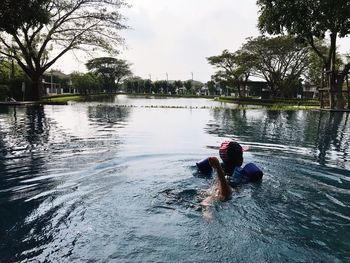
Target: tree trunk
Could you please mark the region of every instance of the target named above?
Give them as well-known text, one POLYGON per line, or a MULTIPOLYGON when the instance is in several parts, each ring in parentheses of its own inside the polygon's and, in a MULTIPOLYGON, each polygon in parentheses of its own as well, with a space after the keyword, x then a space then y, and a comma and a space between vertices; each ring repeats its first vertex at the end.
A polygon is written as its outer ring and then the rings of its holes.
POLYGON ((241 85, 240 87, 240 82, 238 79, 237 84, 238 97, 240 98, 244 97, 242 95, 241 85))
POLYGON ((274 100, 277 96, 277 88, 275 88, 275 83, 274 85, 271 81, 270 87, 271 91, 271 95, 274 100))
POLYGON ((42 78, 40 77, 34 77, 30 80, 32 80, 32 89, 30 93, 29 94, 28 99, 32 101, 39 101, 41 99, 42 95, 42 78))
POLYGON ((334 99, 335 99, 334 107, 337 109, 344 109, 345 105, 344 97, 343 96, 342 89, 344 82, 344 78, 343 74, 339 74, 339 75, 335 77, 335 80, 337 81, 334 81, 332 89, 335 93, 334 99))
MULTIPOLYGON (((342 92, 342 88, 344 81, 345 75, 342 74, 344 73, 339 74, 337 73, 336 66, 336 44, 337 34, 333 32, 330 36, 331 40, 330 55, 330 65, 329 86, 331 99, 330 102, 331 109, 344 109, 345 103, 342 92)), ((344 68, 345 72, 346 68, 344 68)))

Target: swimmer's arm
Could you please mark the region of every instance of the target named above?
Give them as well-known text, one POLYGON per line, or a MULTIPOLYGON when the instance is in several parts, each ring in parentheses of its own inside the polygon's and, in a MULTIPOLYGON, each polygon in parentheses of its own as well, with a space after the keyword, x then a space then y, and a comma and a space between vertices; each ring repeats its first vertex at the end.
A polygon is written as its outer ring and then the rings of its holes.
POLYGON ((216 170, 218 179, 219 181, 219 188, 220 194, 223 200, 223 201, 227 201, 231 196, 232 192, 232 188, 231 187, 226 180, 224 172, 220 164, 218 159, 215 157, 210 157, 209 160, 210 165, 216 170))

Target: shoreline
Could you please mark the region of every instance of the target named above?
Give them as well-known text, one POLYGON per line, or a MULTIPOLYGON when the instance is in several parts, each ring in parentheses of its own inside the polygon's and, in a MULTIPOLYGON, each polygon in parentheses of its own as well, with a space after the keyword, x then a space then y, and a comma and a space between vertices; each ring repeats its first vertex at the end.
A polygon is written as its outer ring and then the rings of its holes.
MULTIPOLYGON (((321 109, 318 100, 294 99, 285 100, 281 99, 264 99, 244 98, 222 97, 208 96, 186 95, 153 94, 133 93, 100 93, 98 94, 90 94, 86 95, 72 94, 63 94, 45 97, 40 101, 26 101, 4 102, 0 102, 0 106, 15 106, 38 105, 68 105, 68 102, 82 102, 92 100, 99 98, 111 98, 117 95, 123 95, 148 98, 154 97, 165 98, 199 98, 212 99, 219 102, 230 103, 238 105, 237 109, 261 109, 261 108, 269 110, 284 110, 288 111, 293 110, 318 110, 328 112, 350 112, 350 109, 345 109, 341 110, 335 109, 321 109), (245 107, 250 105, 253 106, 260 106, 259 108, 245 107)), ((158 106, 163 108, 166 106, 158 106)))

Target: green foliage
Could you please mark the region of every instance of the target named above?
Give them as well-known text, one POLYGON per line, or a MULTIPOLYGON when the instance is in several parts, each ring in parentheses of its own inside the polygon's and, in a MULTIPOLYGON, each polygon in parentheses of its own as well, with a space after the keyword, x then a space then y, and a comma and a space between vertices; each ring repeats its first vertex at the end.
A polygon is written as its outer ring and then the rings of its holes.
POLYGON ((0 101, 5 101, 9 96, 9 87, 8 85, 0 84, 0 101))
POLYGON ((180 80, 176 80, 174 83, 175 87, 178 88, 182 88, 184 85, 182 81, 180 80))
MULTIPOLYGON (((309 62, 307 71, 305 75, 308 84, 314 85, 318 87, 321 87, 322 79, 322 74, 325 70, 325 66, 323 61, 316 53, 311 50, 310 49, 309 56, 309 62)), ((329 48, 325 42, 326 41, 316 41, 315 44, 320 52, 325 56, 327 56, 328 51, 329 53, 329 48)), ((341 69, 344 65, 340 55, 338 53, 336 57, 336 62, 335 66, 337 71, 341 70, 341 69)), ((328 80, 326 74, 323 74, 323 82, 324 86, 326 86, 328 82, 328 80)))
POLYGON ((206 84, 208 88, 210 94, 216 94, 216 86, 215 82, 211 80, 212 81, 208 81, 206 84))
POLYGON ((70 101, 81 101, 83 97, 75 95, 73 96, 69 95, 71 96, 64 96, 50 97, 48 100, 48 101, 58 103, 66 103, 70 101))
POLYGON ((239 51, 231 52, 224 50, 221 55, 207 58, 208 62, 219 70, 212 77, 213 81, 218 84, 225 94, 229 94, 234 87, 237 90, 240 98, 245 96, 245 89, 250 76, 254 76, 266 80, 271 91, 272 96, 277 96, 290 97, 295 95, 299 83, 299 79, 306 68, 308 63, 308 49, 305 45, 298 42, 292 37, 287 36, 271 38, 261 36, 256 38, 249 38, 239 51))
POLYGON ((192 86, 192 82, 193 81, 189 80, 185 82, 184 83, 184 87, 188 90, 186 91, 190 91, 191 90, 193 85, 192 86))
POLYGON ((53 70, 55 71, 48 72, 43 75, 45 81, 50 82, 51 82, 51 78, 53 83, 59 83, 63 85, 64 86, 68 86, 68 84, 70 80, 69 76, 65 74, 58 70, 53 70))
POLYGON ((126 60, 118 59, 110 57, 102 57, 89 60, 86 65, 88 70, 101 77, 103 84, 103 88, 109 92, 115 91, 121 81, 132 74, 130 68, 130 64, 126 60))
POLYGON ((251 68, 252 68, 250 55, 242 50, 233 53, 226 50, 224 50, 221 55, 217 56, 208 57, 207 59, 210 65, 214 66, 218 70, 212 78, 223 86, 227 87, 236 88, 240 97, 246 96, 242 90, 242 83, 247 81, 251 73, 251 68))
POLYGON ((145 91, 149 93, 152 93, 152 91, 154 88, 154 86, 151 80, 150 79, 146 79, 144 83, 145 91))
POLYGON ((47 0, 2 0, 0 8, 0 31, 4 31, 8 33, 13 33, 17 31, 19 27, 25 24, 29 25, 34 26, 38 24, 47 24, 49 21, 49 13, 45 7, 49 1, 47 0))
POLYGON ((155 93, 161 93, 163 89, 164 90, 166 87, 166 81, 155 81, 154 84, 154 89, 155 93))
POLYGON ((153 82, 149 79, 143 79, 139 77, 132 77, 125 80, 123 84, 124 90, 128 93, 141 93, 156 94, 173 95, 178 93, 178 89, 182 87, 187 85, 187 94, 191 93, 194 94, 196 90, 197 90, 204 85, 197 81, 190 80, 185 82, 178 80, 174 81, 170 81, 162 80, 153 82))
MULTIPOLYGON (((0 33, 0 54, 14 58, 19 65, 32 81, 33 85, 32 99, 36 100, 40 99, 41 93, 40 81, 45 71, 49 69, 52 65, 66 53, 71 50, 96 51, 100 50, 112 53, 118 53, 117 47, 124 41, 119 35, 119 31, 126 28, 122 23, 122 17, 119 12, 120 8, 126 5, 124 0, 110 0, 106 1, 86 0, 33 0, 28 3, 37 3, 36 8, 25 9, 20 12, 28 13, 30 17, 37 17, 37 10, 48 15, 49 20, 41 19, 29 22, 18 20, 17 30, 8 30, 0 33)), ((11 3, 15 1, 5 0, 11 3)))
POLYGON ((1 100, 8 98, 13 98, 16 100, 23 100, 22 83, 25 83, 26 88, 25 93, 26 91, 25 98, 29 95, 31 82, 26 75, 22 70, 15 62, 6 60, 2 60, 0 63, 0 78, 1 92, 0 90, 1 96, 1 100))
POLYGON ((324 39, 328 31, 329 32, 338 33, 340 37, 344 37, 350 33, 350 2, 347 0, 324 0, 320 1, 310 0, 291 0, 287 1, 283 0, 258 0, 257 3, 260 8, 259 27, 262 31, 265 31, 271 34, 280 34, 286 31, 290 34, 299 36, 307 39, 313 36, 320 39, 324 39))
POLYGON ((261 36, 256 38, 250 38, 246 44, 244 44, 242 48, 243 52, 249 55, 252 67, 251 69, 252 75, 266 80, 271 90, 272 96, 275 97, 279 95, 285 97, 289 97, 296 93, 298 85, 299 79, 306 68, 308 64, 308 53, 309 49, 303 44, 298 43, 294 38, 287 36, 269 38, 261 36))
POLYGON ((80 94, 85 94, 96 93, 101 92, 101 79, 97 76, 91 72, 87 73, 84 74, 75 72, 71 74, 71 77, 73 88, 78 90, 80 94))
POLYGON ((327 72, 329 81, 328 84, 330 89, 336 92, 336 98, 331 95, 331 108, 344 108, 345 104, 344 100, 340 92, 343 86, 345 78, 350 70, 350 63, 348 63, 340 70, 336 69, 337 43, 337 37, 343 38, 350 34, 350 1, 346 0, 324 0, 320 1, 308 0, 258 0, 257 3, 260 7, 259 26, 260 30, 272 34, 282 34, 286 32, 308 43, 321 60, 327 72), (326 39, 327 35, 329 36, 328 52, 325 53, 315 44, 317 39, 320 40, 326 39))

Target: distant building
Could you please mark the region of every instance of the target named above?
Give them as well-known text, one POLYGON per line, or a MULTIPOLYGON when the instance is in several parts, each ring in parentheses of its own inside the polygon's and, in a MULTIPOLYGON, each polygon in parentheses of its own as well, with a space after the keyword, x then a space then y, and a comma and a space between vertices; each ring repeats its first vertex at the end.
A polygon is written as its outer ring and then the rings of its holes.
POLYGON ((73 93, 77 93, 77 91, 76 90, 72 88, 72 83, 69 76, 60 71, 54 70, 47 73, 45 74, 42 82, 43 92, 46 95, 67 94, 73 93))
POLYGON ((246 96, 257 97, 264 98, 268 98, 270 95, 270 90, 267 82, 263 81, 247 81, 246 84, 246 96))
POLYGON ((204 96, 208 96, 210 95, 209 91, 209 87, 208 89, 207 85, 202 86, 199 90, 198 95, 204 96))
POLYGON ((312 99, 317 99, 319 97, 319 93, 318 86, 314 85, 311 85, 307 83, 305 83, 305 85, 303 87, 303 92, 302 96, 303 98, 312 99))
POLYGON ((179 87, 181 88, 176 88, 175 92, 177 93, 175 94, 186 94, 187 89, 183 87, 179 87))

